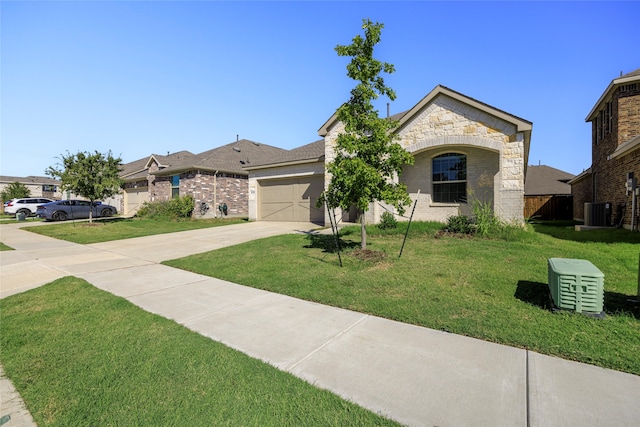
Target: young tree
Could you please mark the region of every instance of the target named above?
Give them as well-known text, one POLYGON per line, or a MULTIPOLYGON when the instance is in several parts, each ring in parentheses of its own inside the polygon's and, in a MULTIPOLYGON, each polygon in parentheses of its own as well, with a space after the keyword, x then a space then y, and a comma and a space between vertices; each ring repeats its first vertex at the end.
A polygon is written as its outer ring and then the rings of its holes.
POLYGON ((27 186, 21 183, 17 182, 11 182, 0 194, 0 198, 3 203, 13 198, 22 198, 30 196, 30 191, 27 186))
POLYGON ((339 207, 346 210, 355 205, 361 214, 361 248, 366 249, 365 215, 372 201, 384 201, 395 206, 400 213, 404 213, 404 206, 411 203, 405 184, 396 181, 404 165, 413 164, 413 157, 396 142, 397 135, 391 132, 398 124, 387 118, 380 118, 372 103, 379 95, 386 96, 393 101, 396 97, 395 92, 385 84, 380 72, 391 74, 395 71, 393 64, 381 62, 373 57, 374 46, 380 41, 380 35, 383 24, 370 22, 367 18, 363 23, 365 38, 357 34, 350 45, 338 45, 335 49, 339 56, 348 56, 352 58, 347 67, 347 76, 359 82, 351 91, 351 98, 337 110, 337 117, 344 125, 344 131, 338 135, 335 148, 335 159, 328 164, 327 169, 331 176, 331 181, 325 193, 328 205, 332 208, 339 207))
MULTIPOLYGON (((82 152, 72 155, 67 152, 67 156, 61 155, 62 164, 58 164, 57 167, 49 167, 44 173, 61 180, 61 191, 70 191, 75 194, 85 197, 90 200, 92 206, 95 201, 116 195, 124 182, 119 175, 122 158, 114 158, 110 150, 106 155, 95 151, 93 154, 89 152, 82 152)), ((92 222, 93 209, 90 209, 89 223, 92 222)))

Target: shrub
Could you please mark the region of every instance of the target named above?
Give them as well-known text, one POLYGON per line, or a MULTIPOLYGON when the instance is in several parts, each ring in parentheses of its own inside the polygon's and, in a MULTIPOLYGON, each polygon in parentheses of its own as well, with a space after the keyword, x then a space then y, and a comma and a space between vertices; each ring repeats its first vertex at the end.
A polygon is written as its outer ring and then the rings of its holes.
POLYGON ((193 212, 195 206, 193 196, 183 196, 166 201, 146 202, 144 204, 137 212, 136 216, 154 219, 179 219, 190 218, 193 212))
POLYGON ((395 217, 391 212, 385 211, 381 216, 381 220, 378 226, 381 229, 394 229, 398 226, 398 222, 395 217))
POLYGON ((170 207, 169 208, 172 213, 178 218, 189 218, 192 216, 195 206, 195 199, 189 195, 185 196, 171 199, 169 202, 170 207))
POLYGON ((445 226, 445 230, 453 233, 470 234, 474 232, 475 228, 472 223, 469 217, 462 215, 458 215, 456 216, 451 216, 447 218, 447 222, 445 226))

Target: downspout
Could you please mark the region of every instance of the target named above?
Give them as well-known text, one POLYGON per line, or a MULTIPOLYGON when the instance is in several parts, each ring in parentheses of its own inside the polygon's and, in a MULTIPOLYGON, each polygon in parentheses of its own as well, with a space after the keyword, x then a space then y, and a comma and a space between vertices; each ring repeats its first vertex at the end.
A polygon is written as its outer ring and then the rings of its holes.
POLYGON ((633 187, 632 192, 632 205, 631 226, 631 231, 634 231, 636 226, 635 222, 636 212, 636 201, 637 197, 636 195, 637 189, 633 187))
POLYGON ((217 202, 216 204, 217 198, 217 176, 218 170, 216 170, 214 174, 214 189, 213 202, 214 216, 217 217, 217 202))

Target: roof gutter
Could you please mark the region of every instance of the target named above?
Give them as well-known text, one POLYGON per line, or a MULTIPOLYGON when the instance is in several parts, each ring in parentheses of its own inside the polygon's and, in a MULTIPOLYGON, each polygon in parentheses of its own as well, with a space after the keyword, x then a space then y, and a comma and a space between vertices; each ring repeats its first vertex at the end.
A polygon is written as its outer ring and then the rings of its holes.
POLYGON ((300 160, 279 162, 280 163, 273 163, 261 165, 251 166, 245 166, 243 169, 248 171, 253 170, 266 169, 274 167, 280 167, 297 165, 313 163, 322 162, 324 155, 317 158, 300 160))

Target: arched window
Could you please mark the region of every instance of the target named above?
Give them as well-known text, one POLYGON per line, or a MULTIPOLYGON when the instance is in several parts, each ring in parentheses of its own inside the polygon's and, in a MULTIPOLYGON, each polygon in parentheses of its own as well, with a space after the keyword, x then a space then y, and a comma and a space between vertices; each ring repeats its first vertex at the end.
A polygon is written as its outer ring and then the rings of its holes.
POLYGON ((466 203, 467 166, 466 155, 455 153, 447 153, 433 158, 432 163, 432 167, 433 201, 443 203, 466 203))

